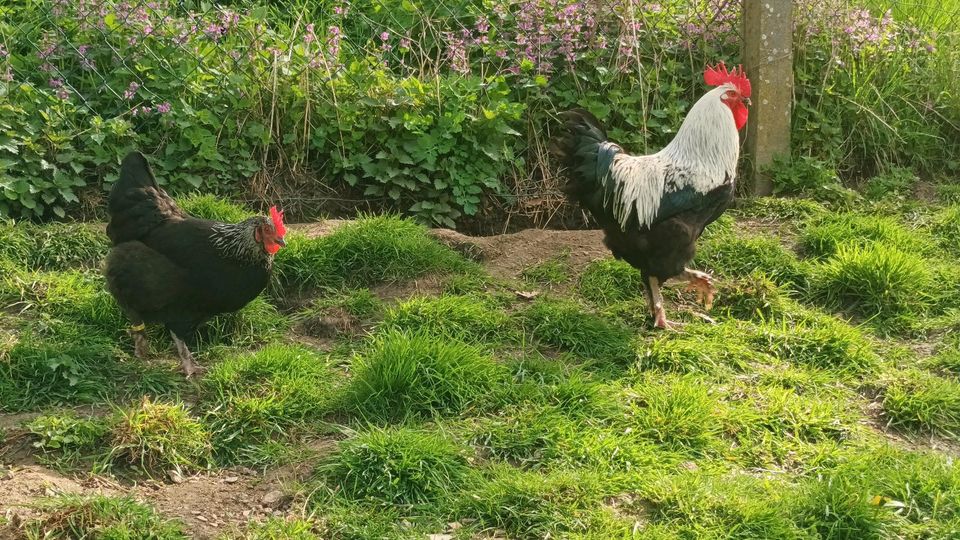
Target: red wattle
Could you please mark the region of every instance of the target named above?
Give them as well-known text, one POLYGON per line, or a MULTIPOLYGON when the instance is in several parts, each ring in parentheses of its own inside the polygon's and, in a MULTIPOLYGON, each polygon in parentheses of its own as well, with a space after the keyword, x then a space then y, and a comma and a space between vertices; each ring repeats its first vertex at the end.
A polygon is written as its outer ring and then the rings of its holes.
POLYGON ((740 102, 729 104, 729 105, 733 114, 734 119, 737 130, 741 130, 746 125, 748 117, 748 109, 740 102))

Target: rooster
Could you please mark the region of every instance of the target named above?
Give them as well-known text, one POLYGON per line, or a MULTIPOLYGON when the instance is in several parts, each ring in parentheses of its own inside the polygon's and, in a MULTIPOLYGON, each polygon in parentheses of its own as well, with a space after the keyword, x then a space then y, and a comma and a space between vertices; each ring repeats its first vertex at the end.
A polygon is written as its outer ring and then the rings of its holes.
POLYGON ((739 154, 739 132, 747 122, 751 85, 740 66, 729 72, 723 63, 704 70, 705 84, 714 87, 693 105, 672 141, 660 151, 651 155, 631 155, 609 140, 598 119, 585 110, 575 109, 560 114, 564 127, 550 145, 551 152, 565 167, 568 180, 563 189, 568 198, 586 208, 604 229, 606 245, 617 259, 626 261, 642 273, 645 296, 656 328, 670 328, 676 325, 665 317, 660 286, 672 278, 684 281, 696 292, 709 311, 715 292, 711 275, 687 268, 695 253, 696 242, 706 227, 720 216, 732 202, 739 154))
POLYGON ((157 183, 145 157, 137 152, 130 152, 122 162, 119 178, 111 190, 108 203, 109 221, 106 232, 113 243, 105 263, 106 286, 132 324, 131 331, 137 356, 143 358, 149 352, 144 323, 162 323, 171 334, 185 373, 188 377, 203 371, 193 358, 187 343, 192 341, 198 326, 215 315, 238 310, 255 298, 268 284, 274 255, 284 244, 283 214, 274 207, 270 209, 271 218, 257 216, 235 224, 199 219, 187 215, 157 183))

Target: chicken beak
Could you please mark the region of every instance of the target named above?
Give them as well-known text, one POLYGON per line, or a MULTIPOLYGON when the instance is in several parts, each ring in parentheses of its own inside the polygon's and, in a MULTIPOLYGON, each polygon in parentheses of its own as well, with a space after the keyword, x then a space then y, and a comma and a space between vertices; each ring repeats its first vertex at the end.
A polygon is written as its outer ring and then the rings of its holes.
POLYGON ((743 97, 742 100, 745 104, 749 106, 752 105, 750 98, 743 97))
POLYGON ((275 242, 278 245, 285 248, 286 244, 285 240, 281 237, 276 237, 275 242))

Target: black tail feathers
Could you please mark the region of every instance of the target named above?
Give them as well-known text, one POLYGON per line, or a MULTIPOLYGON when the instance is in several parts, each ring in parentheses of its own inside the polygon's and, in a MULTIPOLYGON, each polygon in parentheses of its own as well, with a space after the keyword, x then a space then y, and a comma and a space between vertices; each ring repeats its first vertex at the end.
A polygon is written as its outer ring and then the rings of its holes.
POLYGON ((108 200, 108 211, 110 218, 107 229, 107 234, 115 244, 141 238, 156 226, 172 217, 184 216, 175 203, 158 184, 145 157, 137 151, 132 151, 121 162, 119 178, 112 188, 108 200))
POLYGON ((569 197, 580 202, 598 189, 600 182, 609 169, 613 156, 619 151, 619 147, 607 143, 607 135, 600 121, 589 111, 577 108, 564 112, 559 115, 563 122, 560 134, 551 140, 548 148, 552 155, 558 159, 565 170, 568 181, 562 188, 569 197))

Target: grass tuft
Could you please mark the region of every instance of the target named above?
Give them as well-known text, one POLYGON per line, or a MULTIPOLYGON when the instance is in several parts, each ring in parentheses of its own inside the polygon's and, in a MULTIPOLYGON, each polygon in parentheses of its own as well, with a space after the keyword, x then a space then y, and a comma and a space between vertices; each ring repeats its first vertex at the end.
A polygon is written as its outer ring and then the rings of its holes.
POLYGON ((528 282, 539 285, 548 287, 563 284, 571 279, 570 274, 571 270, 569 262, 569 251, 566 251, 556 256, 526 268, 521 273, 521 277, 528 282))
POLYGON ((843 248, 857 247, 862 248, 878 244, 912 253, 922 253, 929 252, 931 248, 930 242, 916 233, 908 230, 892 218, 874 215, 866 215, 850 213, 824 215, 803 228, 801 239, 801 247, 805 253, 818 257, 829 257, 835 255, 843 248))
POLYGON ((198 218, 231 223, 238 223, 252 217, 256 214, 244 206, 232 203, 219 197, 212 195, 193 194, 177 199, 177 204, 187 213, 198 218))
POLYGON ((490 394, 506 381, 506 370, 475 347, 443 338, 420 333, 412 334, 388 331, 375 339, 361 357, 356 359, 353 368, 354 374, 347 392, 345 407, 370 418, 387 419, 399 419, 409 416, 430 416, 434 414, 459 413, 468 409, 490 404, 490 394))
POLYGON ((694 323, 686 328, 683 334, 661 336, 654 340, 647 349, 641 352, 636 366, 641 370, 655 369, 662 371, 681 373, 705 373, 716 374, 741 371, 754 361, 763 359, 763 355, 752 350, 743 343, 740 334, 743 330, 735 324, 725 323, 718 327, 710 327, 694 323))
POLYGON ((339 228, 328 236, 312 239, 294 235, 289 236, 287 247, 279 251, 275 260, 275 271, 282 285, 301 289, 349 286, 355 287, 368 286, 383 282, 407 279, 431 272, 465 271, 473 266, 455 252, 428 236, 425 228, 409 220, 391 216, 363 217, 339 228))
POLYGON ((784 247, 777 239, 767 236, 737 236, 730 234, 711 237, 702 242, 695 260, 698 267, 705 267, 727 277, 746 277, 757 271, 761 272, 778 285, 788 285, 796 289, 803 290, 807 285, 809 270, 807 265, 784 247))
POLYGON ((185 540, 189 538, 182 523, 164 518, 151 508, 128 497, 62 495, 45 501, 40 505, 41 517, 26 525, 27 538, 49 539, 62 538, 95 539, 114 539, 185 540))
POLYGON ((441 499, 447 499, 464 483, 469 470, 465 450, 439 433, 404 428, 372 428, 340 443, 339 451, 322 470, 346 496, 356 499, 374 499, 388 505, 416 505, 433 503, 441 499))
POLYGON ((211 432, 215 452, 220 459, 228 463, 264 464, 276 460, 274 442, 287 436, 290 429, 310 420, 317 420, 334 408, 336 399, 336 377, 327 360, 300 346, 274 344, 254 353, 229 357, 212 368, 203 381, 208 410, 204 420, 211 432))
POLYGON ((932 229, 938 240, 941 246, 955 254, 960 254, 960 204, 955 204, 944 209, 937 213, 933 221, 932 229))
POLYGON ((903 429, 929 433, 936 433, 954 437, 960 434, 960 383, 922 371, 914 369, 901 373, 889 383, 883 393, 882 404, 884 413, 890 426, 903 429))
POLYGON ((609 362, 628 363, 636 358, 632 343, 632 332, 623 325, 609 321, 597 315, 586 312, 577 304, 568 300, 539 299, 519 316, 526 331, 534 338, 545 344, 582 357, 609 362))
POLYGON ((745 320, 768 320, 782 317, 787 308, 787 293, 761 272, 754 272, 749 275, 740 279, 725 280, 719 284, 713 310, 720 315, 745 320))
POLYGON ((111 459, 138 467, 148 473, 199 470, 205 468, 209 461, 211 449, 210 434, 198 420, 192 417, 182 403, 172 404, 152 401, 146 397, 139 404, 123 412, 118 422, 113 426, 111 436, 111 459))
POLYGON ((24 268, 31 270, 57 271, 78 268, 95 268, 106 255, 109 245, 105 233, 85 224, 77 223, 51 223, 41 226, 24 222, 13 225, 0 223, 0 258, 14 262, 24 268))
POLYGON ((760 325, 750 337, 750 341, 756 350, 769 354, 778 359, 800 366, 805 366, 834 371, 838 373, 861 374, 870 373, 878 367, 880 360, 869 342, 860 331, 853 327, 829 317, 823 317, 813 322, 798 321, 782 322, 773 322, 760 325))
POLYGON ((488 477, 481 481, 462 496, 458 505, 458 514, 463 518, 476 519, 485 527, 503 529, 513 538, 522 540, 561 537, 568 533, 585 531, 587 526, 585 518, 589 507, 595 504, 600 496, 597 480, 589 475, 567 471, 556 471, 544 475, 533 472, 522 471, 506 466, 496 466, 489 470, 488 477))
POLYGON ((589 263, 579 281, 579 293, 587 300, 599 306, 606 306, 618 302, 643 297, 644 289, 642 277, 638 271, 625 262, 613 259, 604 259, 589 263))
POLYGON ((639 436, 675 450, 699 453, 717 445, 720 428, 717 420, 720 406, 716 398, 712 396, 705 381, 694 376, 668 374, 655 376, 651 374, 643 377, 640 382, 627 391, 629 418, 639 436))
POLYGON ((924 260, 915 255, 882 245, 874 245, 866 247, 841 247, 834 256, 816 268, 814 294, 830 308, 852 309, 865 317, 877 317, 877 324, 896 323, 896 318, 917 315, 930 306, 930 297, 928 293, 932 286, 932 275, 924 260))
POLYGON ((511 330, 510 319, 501 311, 484 299, 473 296, 443 296, 435 298, 419 297, 408 300, 388 311, 384 321, 384 329, 414 332, 420 331, 469 343, 499 342, 510 338, 511 330))

